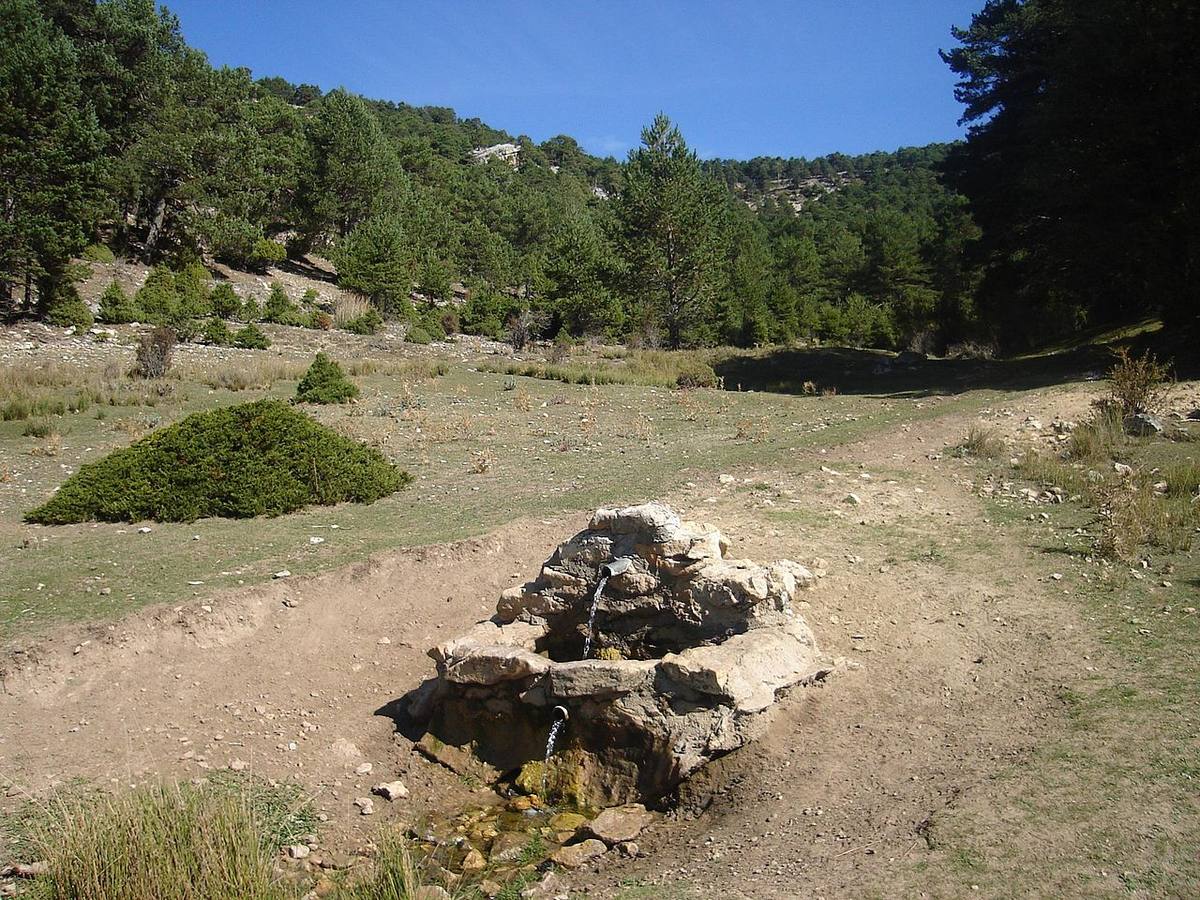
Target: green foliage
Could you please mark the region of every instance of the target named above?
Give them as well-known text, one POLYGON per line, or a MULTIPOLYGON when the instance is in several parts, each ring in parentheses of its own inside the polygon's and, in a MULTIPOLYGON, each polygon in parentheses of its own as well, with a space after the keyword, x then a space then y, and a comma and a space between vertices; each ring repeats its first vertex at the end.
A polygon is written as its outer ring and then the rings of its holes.
POLYGON ((409 328, 404 337, 406 342, 421 345, 427 345, 433 342, 433 337, 422 327, 418 325, 409 328))
POLYGON ((222 280, 215 285, 210 293, 208 301, 212 314, 222 319, 228 319, 236 317, 242 309, 242 304, 241 300, 230 283, 222 280))
POLYGON ((46 319, 50 324, 60 327, 74 327, 80 331, 85 331, 93 326, 94 318, 90 310, 80 297, 73 285, 69 283, 63 283, 58 286, 53 297, 48 304, 46 319))
POLYGON ((412 282, 412 262, 408 236, 399 217, 387 215, 371 217, 357 225, 336 248, 332 256, 338 271, 339 285, 368 297, 380 310, 393 311, 409 305, 408 297, 412 282))
POLYGON ((175 283, 175 274, 166 266, 156 266, 149 274, 142 286, 135 294, 134 301, 138 309, 142 311, 146 321, 153 324, 163 324, 176 318, 179 310, 179 301, 175 283))
POLYGON ((118 282, 114 280, 108 286, 103 293, 99 302, 99 319, 108 324, 126 324, 142 320, 142 312, 126 293, 118 282))
POLYGON ((1200 221, 1187 198, 1196 196, 1195 172, 1200 170, 1200 148, 1191 112, 1200 106, 1200 57, 1193 51, 1200 38, 1200 18, 1191 6, 1168 3, 1088 2, 988 0, 967 27, 953 30, 959 45, 942 55, 959 78, 956 93, 970 127, 967 141, 955 149, 948 167, 955 183, 967 197, 983 231, 979 251, 986 263, 979 297, 986 316, 1015 344, 1036 342, 1055 332, 1067 333, 1084 321, 1102 323, 1145 314, 1148 308, 1161 307, 1176 325, 1196 327, 1200 320, 1200 221), (1187 124, 1177 128, 1184 110, 1187 124))
POLYGON ((342 326, 343 330, 354 334, 367 335, 377 334, 383 324, 382 316, 374 309, 370 309, 362 315, 348 321, 342 326))
POLYGON ((110 264, 115 263, 116 258, 112 250, 105 245, 93 243, 87 246, 81 254, 84 259, 89 261, 110 264))
POLYGON ((345 403, 357 397, 359 393, 358 387, 346 377, 339 364, 323 353, 318 353, 313 362, 298 385, 295 401, 306 403, 329 404, 345 403))
POLYGON ((242 304, 239 316, 240 321, 247 323, 252 323, 260 321, 262 317, 262 311, 258 303, 253 296, 247 296, 242 304))
POLYGON ((348 501, 369 503, 401 489, 411 479, 375 450, 357 444, 275 399, 196 413, 94 463, 84 464, 48 502, 26 514, 27 521, 43 524, 63 524, 87 521, 188 521, 211 516, 239 518, 280 515, 312 504, 327 505, 348 501))
POLYGON ((234 341, 234 336, 223 319, 214 316, 206 320, 200 332, 200 337, 203 342, 215 346, 230 346, 234 341))
POLYGON ((723 277, 719 259, 725 216, 725 202, 718 184, 703 172, 696 154, 689 149, 678 128, 662 113, 642 132, 642 146, 631 155, 618 210, 624 230, 625 250, 638 293, 645 303, 643 318, 659 321, 666 328, 669 346, 679 348, 708 313, 709 305, 723 277))
POLYGON ((292 303, 283 285, 273 281, 270 292, 264 307, 262 317, 263 321, 279 324, 290 325, 299 324, 299 318, 297 309, 292 303))
POLYGON ((270 347, 271 343, 268 337, 255 324, 247 324, 233 335, 233 345, 243 349, 266 349, 270 347))

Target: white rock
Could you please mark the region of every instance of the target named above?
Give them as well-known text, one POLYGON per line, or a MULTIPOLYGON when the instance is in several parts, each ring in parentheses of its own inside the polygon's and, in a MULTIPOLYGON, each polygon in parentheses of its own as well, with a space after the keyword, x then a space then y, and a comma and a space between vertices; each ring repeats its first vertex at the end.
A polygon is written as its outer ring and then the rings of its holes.
POLYGON ((726 485, 731 484, 735 482, 735 478, 728 474, 720 474, 718 479, 720 483, 726 485))
POLYGON ((303 859, 309 856, 310 852, 309 848, 305 845, 301 844, 291 845, 287 847, 287 854, 289 858, 296 859, 303 859))
POLYGON ((361 815, 366 816, 374 814, 374 803, 372 799, 368 797, 360 797, 353 800, 353 805, 359 808, 361 815))
POLYGON ((286 578, 291 576, 291 572, 285 569, 274 573, 272 577, 275 579, 279 579, 286 578))
POLYGON ((390 802, 407 797, 409 794, 408 790, 401 780, 393 780, 395 781, 381 783, 376 785, 372 789, 372 793, 382 797, 390 802))
POLYGON ((373 765, 369 762, 365 762, 355 767, 355 774, 360 775, 365 775, 370 774, 373 770, 373 765))

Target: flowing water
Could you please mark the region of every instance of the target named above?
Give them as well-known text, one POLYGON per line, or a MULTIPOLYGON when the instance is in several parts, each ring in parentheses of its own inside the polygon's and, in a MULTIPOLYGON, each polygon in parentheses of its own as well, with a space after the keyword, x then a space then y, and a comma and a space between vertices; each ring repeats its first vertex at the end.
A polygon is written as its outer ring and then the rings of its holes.
POLYGON ((549 732, 546 748, 541 792, 544 799, 547 795, 547 789, 550 763, 556 741, 567 720, 567 713, 563 707, 555 707, 556 718, 549 732))
POLYGON ((595 592, 593 596, 589 615, 587 632, 582 657, 585 660, 590 658, 592 642, 593 642, 595 621, 599 601, 604 588, 608 580, 607 576, 601 576, 598 582, 595 592))

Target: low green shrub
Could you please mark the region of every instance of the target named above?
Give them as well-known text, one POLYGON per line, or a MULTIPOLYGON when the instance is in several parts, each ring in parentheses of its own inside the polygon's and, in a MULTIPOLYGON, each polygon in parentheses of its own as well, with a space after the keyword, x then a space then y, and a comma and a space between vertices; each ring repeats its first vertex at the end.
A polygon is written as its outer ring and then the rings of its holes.
POLYGON ((233 335, 232 341, 234 346, 244 349, 266 349, 270 347, 271 342, 262 330, 253 324, 248 324, 233 335))
POLYGON ((228 319, 236 317, 242 309, 242 304, 241 300, 230 283, 226 281, 221 281, 214 286, 209 296, 209 302, 212 314, 223 319, 228 319))
POLYGON ((112 250, 103 244, 94 243, 87 246, 82 253, 82 258, 91 262, 96 262, 108 264, 114 263, 116 259, 112 250))
POLYGON ((263 310, 262 317, 264 321, 277 324, 288 325, 296 325, 301 324, 298 311, 289 298, 283 285, 278 282, 273 282, 271 289, 263 310))
POLYGON ((405 333, 404 340, 407 342, 420 345, 429 345, 433 340, 432 336, 422 327, 418 326, 413 326, 405 333))
POLYGON ((697 360, 686 362, 681 368, 675 379, 675 386, 682 389, 705 388, 717 388, 721 382, 710 364, 697 360))
POLYGON ((49 437, 54 431, 54 427, 50 422, 43 420, 29 420, 21 434, 26 437, 45 438, 49 437))
POLYGON ((318 353, 312 364, 297 387, 296 402, 326 404, 345 403, 357 397, 359 393, 358 387, 346 377, 339 364, 323 353, 318 353))
POLYGON ((74 286, 68 284, 60 287, 57 293, 50 301, 47 312, 46 319, 49 324, 59 327, 68 328, 73 326, 80 331, 84 331, 94 326, 94 318, 89 308, 80 297, 74 286))
POLYGON ((234 342, 234 336, 223 319, 215 316, 207 319, 200 333, 200 339, 205 343, 215 346, 228 346, 234 342))
POLYGON ((142 312, 134 302, 126 293, 118 282, 114 280, 106 288, 99 301, 99 319, 103 322, 109 324, 125 324, 140 321, 143 316, 142 312))
POLYGON ((26 514, 26 521, 42 524, 64 524, 88 521, 191 521, 204 517, 242 518, 280 515, 310 505, 329 505, 346 501, 369 503, 403 488, 412 479, 375 450, 349 440, 279 400, 258 401, 194 414, 94 463, 84 464, 48 502, 26 514))
POLYGON ((372 335, 377 333, 383 325, 383 319, 378 311, 372 308, 361 315, 345 322, 342 327, 347 332, 363 335, 372 335))
POLYGON ((260 321, 262 316, 262 311, 260 306, 254 297, 247 297, 242 305, 240 312, 238 316, 241 321, 248 324, 260 321))

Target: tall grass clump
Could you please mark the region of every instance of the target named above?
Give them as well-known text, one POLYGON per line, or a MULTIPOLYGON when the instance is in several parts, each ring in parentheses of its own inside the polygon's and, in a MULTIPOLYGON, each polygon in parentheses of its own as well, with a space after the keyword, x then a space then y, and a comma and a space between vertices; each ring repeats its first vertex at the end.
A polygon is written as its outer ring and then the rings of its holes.
POLYGON ((182 522, 205 517, 243 518, 280 515, 308 505, 330 505, 346 501, 369 503, 403 488, 412 478, 374 450, 350 440, 278 400, 262 400, 193 414, 95 462, 83 465, 45 504, 25 514, 26 522, 53 525, 92 521, 133 522, 147 519, 182 522))
POLYGON ((180 784, 151 786, 112 796, 73 796, 54 799, 23 816, 25 848, 47 864, 47 872, 33 881, 28 896, 45 900, 252 900, 282 900, 296 895, 275 875, 273 861, 280 845, 314 829, 315 819, 308 803, 293 786, 276 786, 218 778, 202 785, 180 784))
POLYGON ((956 455, 981 459, 997 459, 1003 454, 1005 447, 1004 441, 995 429, 975 423, 969 427, 965 438, 955 449, 956 455))

